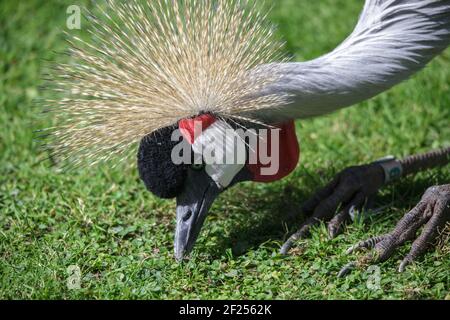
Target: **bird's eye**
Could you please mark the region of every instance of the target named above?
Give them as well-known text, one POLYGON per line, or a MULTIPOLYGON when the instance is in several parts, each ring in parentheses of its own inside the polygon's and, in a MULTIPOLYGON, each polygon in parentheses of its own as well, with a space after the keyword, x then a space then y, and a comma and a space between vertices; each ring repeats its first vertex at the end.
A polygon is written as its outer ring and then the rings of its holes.
POLYGON ((204 169, 205 165, 203 163, 201 164, 193 164, 192 163, 191 168, 196 171, 200 171, 204 169))

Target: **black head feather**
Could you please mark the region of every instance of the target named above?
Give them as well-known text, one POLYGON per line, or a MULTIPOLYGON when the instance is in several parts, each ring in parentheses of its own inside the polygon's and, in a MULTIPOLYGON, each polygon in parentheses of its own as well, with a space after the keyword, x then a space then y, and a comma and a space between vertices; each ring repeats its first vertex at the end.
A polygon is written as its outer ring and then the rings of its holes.
POLYGON ((140 177, 143 181, 150 192, 159 197, 165 199, 171 199, 176 197, 181 193, 186 177, 186 165, 175 165, 172 160, 171 156, 173 148, 181 142, 171 140, 172 134, 176 127, 168 127, 151 134, 142 139, 139 149, 138 156, 138 166, 140 177))

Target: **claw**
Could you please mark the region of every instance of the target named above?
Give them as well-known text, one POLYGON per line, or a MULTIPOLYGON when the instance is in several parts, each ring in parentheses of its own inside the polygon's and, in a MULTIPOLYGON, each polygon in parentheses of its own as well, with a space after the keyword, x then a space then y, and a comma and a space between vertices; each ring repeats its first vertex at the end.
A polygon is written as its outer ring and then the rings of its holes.
POLYGON ((356 262, 351 262, 342 268, 338 274, 337 278, 343 278, 350 274, 355 268, 356 268, 357 264, 356 262))
POLYGON ((399 273, 401 273, 405 272, 407 266, 411 264, 412 263, 411 259, 407 258, 405 258, 401 263, 399 267, 399 273))
POLYGON ((330 225, 328 228, 328 230, 329 238, 332 239, 336 238, 342 232, 342 228, 341 227, 337 227, 333 225, 330 225))
POLYGON ((346 251, 347 256, 348 255, 350 255, 357 251, 357 250, 361 248, 360 247, 359 245, 355 245, 351 247, 346 251))
POLYGON ((290 239, 289 240, 285 242, 285 243, 280 250, 280 254, 283 255, 288 255, 289 251, 290 251, 294 244, 294 241, 290 239))
MULTIPOLYGON (((385 261, 391 258, 396 249, 403 245, 408 241, 416 239, 413 243, 410 253, 404 258, 400 265, 398 270, 400 273, 404 272, 409 265, 419 257, 423 255, 436 240, 439 236, 439 229, 445 227, 447 221, 450 220, 450 185, 447 185, 428 189, 417 206, 414 208, 402 218, 392 232, 386 235, 369 239, 361 242, 351 247, 346 254, 352 254, 353 252, 365 249, 375 249, 374 255, 369 255, 365 258, 364 262, 376 263, 385 261), (422 233, 416 238, 417 233, 422 226, 424 227, 422 233)), ((342 274, 349 271, 347 266, 339 273, 342 274)))
POLYGON ((319 221, 313 218, 306 221, 302 227, 301 227, 299 231, 292 235, 284 244, 280 250, 280 254, 283 255, 287 255, 289 252, 293 247, 297 241, 301 239, 306 237, 309 233, 311 227, 319 223, 319 221))
POLYGON ((349 220, 349 216, 348 211, 344 210, 333 218, 328 225, 328 234, 330 239, 334 239, 335 238, 342 233, 344 228, 344 224, 349 220))
POLYGON ((307 235, 310 225, 311 227, 311 222, 307 222, 299 231, 294 234, 285 242, 280 250, 280 254, 283 255, 287 255, 289 252, 294 246, 296 242, 307 235))

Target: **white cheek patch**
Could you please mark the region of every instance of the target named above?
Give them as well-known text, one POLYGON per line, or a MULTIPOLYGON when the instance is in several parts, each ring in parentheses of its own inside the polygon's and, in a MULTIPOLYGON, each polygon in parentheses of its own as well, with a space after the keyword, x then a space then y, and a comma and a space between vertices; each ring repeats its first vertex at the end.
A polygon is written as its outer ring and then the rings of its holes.
POLYGON ((205 169, 208 175, 215 181, 219 188, 224 189, 228 187, 233 181, 236 176, 242 169, 245 165, 206 165, 205 169))
POLYGON ((245 143, 243 150, 239 143, 244 143, 238 140, 233 138, 234 129, 227 123, 219 120, 206 129, 195 141, 192 147, 195 154, 202 156, 205 163, 205 169, 208 175, 215 181, 219 188, 223 189, 228 187, 233 181, 237 174, 244 168, 246 159, 245 154, 245 143))

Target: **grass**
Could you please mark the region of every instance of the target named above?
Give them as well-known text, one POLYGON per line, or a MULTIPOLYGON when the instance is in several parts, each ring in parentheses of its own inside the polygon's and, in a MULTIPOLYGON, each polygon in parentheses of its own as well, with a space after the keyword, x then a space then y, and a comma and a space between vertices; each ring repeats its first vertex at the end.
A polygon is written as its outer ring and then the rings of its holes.
MULTIPOLYGON (((450 277, 450 248, 448 242, 428 254, 403 274, 396 272, 400 260, 409 248, 400 249, 392 259, 381 265, 381 288, 369 291, 367 284, 373 274, 359 269, 345 279, 336 279, 337 271, 351 259, 343 253, 352 244, 364 238, 389 231, 406 211, 416 204, 427 187, 448 182, 450 168, 433 170, 401 181, 384 189, 378 200, 379 205, 390 205, 383 215, 349 226, 343 235, 334 240, 327 240, 324 225, 315 229, 310 240, 303 241, 294 256, 279 258, 277 252, 289 228, 292 232, 304 218, 295 215, 299 205, 318 187, 326 183, 334 174, 347 166, 369 162, 388 154, 402 156, 450 144, 450 94, 450 51, 446 52, 412 80, 370 101, 326 117, 298 122, 298 133, 302 148, 302 161, 295 173, 283 181, 271 185, 244 184, 226 193, 214 206, 192 258, 187 263, 177 264, 172 257, 172 241, 174 225, 174 202, 154 199, 144 188, 139 180, 134 163, 127 163, 117 168, 97 167, 62 175, 51 167, 33 139, 33 124, 38 112, 33 101, 45 94, 39 89, 46 59, 61 59, 53 51, 66 48, 61 33, 65 29, 66 7, 74 1, 2 1, 0 7, 0 204, 0 298, 15 299, 127 299, 219 299, 449 299, 450 277), (70 265, 79 266, 82 277, 80 290, 69 290, 67 286, 70 265)), ((311 1, 278 0, 271 18, 280 25, 280 34, 287 40, 287 49, 299 60, 311 59, 332 49, 349 34, 362 7, 362 1, 334 0, 311 1)))

